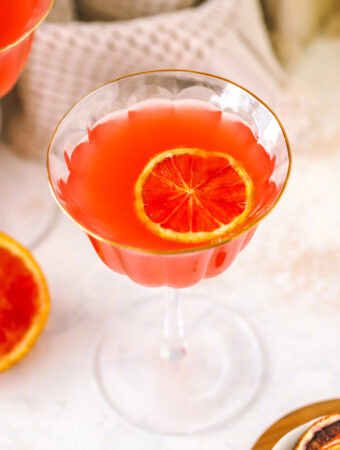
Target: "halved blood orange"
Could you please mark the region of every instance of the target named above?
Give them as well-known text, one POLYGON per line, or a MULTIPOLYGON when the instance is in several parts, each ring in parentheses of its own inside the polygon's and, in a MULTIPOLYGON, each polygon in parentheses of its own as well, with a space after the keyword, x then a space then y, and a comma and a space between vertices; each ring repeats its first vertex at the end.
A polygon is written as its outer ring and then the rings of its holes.
POLYGON ((21 359, 31 348, 40 334, 47 320, 50 304, 48 289, 43 273, 29 251, 8 236, 0 232, 0 372, 6 370, 21 359))
POLYGON ((148 229, 159 236, 166 239, 189 243, 197 243, 206 241, 217 240, 243 223, 251 211, 253 202, 253 183, 250 176, 239 162, 229 155, 221 152, 211 152, 196 148, 179 148, 163 152, 153 158, 146 166, 137 181, 135 188, 135 203, 138 216, 148 229))

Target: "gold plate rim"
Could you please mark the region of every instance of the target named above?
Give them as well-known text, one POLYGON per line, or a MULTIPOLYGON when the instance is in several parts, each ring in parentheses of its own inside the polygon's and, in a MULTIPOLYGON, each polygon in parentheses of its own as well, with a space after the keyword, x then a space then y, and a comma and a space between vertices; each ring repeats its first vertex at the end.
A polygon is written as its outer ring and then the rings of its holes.
POLYGON ((340 398, 332 399, 309 404, 300 408, 296 409, 285 415, 272 424, 260 437, 252 448, 252 450, 271 450, 279 441, 283 437, 292 430, 321 416, 332 414, 340 412, 340 398))

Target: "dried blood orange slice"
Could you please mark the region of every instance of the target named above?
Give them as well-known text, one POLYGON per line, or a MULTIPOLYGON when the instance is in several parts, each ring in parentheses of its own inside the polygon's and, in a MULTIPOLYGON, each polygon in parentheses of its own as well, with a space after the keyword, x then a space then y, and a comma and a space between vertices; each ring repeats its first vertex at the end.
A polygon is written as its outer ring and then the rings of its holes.
POLYGON ((239 162, 229 155, 221 152, 212 152, 194 148, 181 148, 163 152, 152 159, 146 166, 137 181, 135 188, 135 203, 138 216, 148 229, 159 236, 166 239, 189 243, 196 243, 215 240, 224 236, 244 222, 251 210, 253 201, 253 183, 249 175, 239 162))
POLYGON ((340 450, 340 414, 332 414, 321 419, 312 424, 303 435, 294 450, 340 450))
POLYGON ((7 369, 22 358, 31 348, 40 334, 47 319, 50 303, 47 285, 44 277, 38 265, 28 250, 23 247, 11 238, 0 232, 0 372, 7 369))

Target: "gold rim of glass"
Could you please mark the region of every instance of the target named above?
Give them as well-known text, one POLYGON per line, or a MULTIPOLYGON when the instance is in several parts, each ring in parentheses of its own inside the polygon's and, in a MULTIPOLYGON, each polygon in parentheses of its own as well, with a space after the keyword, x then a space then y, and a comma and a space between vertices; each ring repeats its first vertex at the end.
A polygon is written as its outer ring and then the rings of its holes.
POLYGON ((48 15, 53 5, 54 1, 55 0, 50 0, 49 5, 45 12, 33 26, 13 42, 4 47, 0 48, 0 53, 8 50, 15 46, 24 40, 42 23, 48 15))
POLYGON ((253 229, 272 211, 279 201, 286 188, 288 180, 290 176, 292 159, 290 146, 287 135, 280 120, 271 108, 262 100, 249 90, 234 82, 222 77, 198 71, 177 69, 161 69, 135 73, 119 77, 103 84, 94 89, 90 92, 79 99, 69 108, 59 121, 49 143, 47 154, 47 170, 49 186, 55 200, 62 211, 87 234, 97 240, 118 248, 133 252, 154 255, 174 255, 187 254, 212 249, 221 246, 230 242, 253 229), (280 193, 273 204, 268 210, 256 220, 234 235, 218 242, 178 250, 166 251, 148 250, 123 244, 100 236, 79 223, 64 207, 59 201, 54 191, 51 179, 49 159, 50 152, 54 138, 61 124, 73 108, 79 103, 106 85, 112 84, 120 80, 141 75, 163 73, 165 72, 189 73, 217 79, 234 85, 253 97, 267 109, 274 117, 277 121, 279 125, 284 137, 288 155, 288 169, 286 177, 280 193))

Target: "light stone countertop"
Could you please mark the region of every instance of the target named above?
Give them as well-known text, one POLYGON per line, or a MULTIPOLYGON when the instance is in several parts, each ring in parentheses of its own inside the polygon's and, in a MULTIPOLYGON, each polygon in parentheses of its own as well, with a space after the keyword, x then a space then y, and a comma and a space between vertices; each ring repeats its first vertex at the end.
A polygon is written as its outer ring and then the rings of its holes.
MULTIPOLYGON (((227 450, 250 450, 256 439, 270 424, 287 412, 311 402, 338 397, 340 393, 340 140, 339 116, 340 108, 340 87, 338 83, 332 98, 322 97, 320 131, 313 127, 314 139, 308 139, 308 149, 301 145, 293 149, 293 169, 286 193, 273 213, 264 220, 247 249, 241 253, 228 271, 214 279, 205 281, 193 288, 193 292, 202 293, 213 291, 218 300, 242 312, 255 327, 265 352, 266 373, 259 394, 246 410, 221 430, 190 437, 172 437, 153 435, 130 426, 108 409, 96 390, 92 377, 90 362, 98 334, 110 315, 133 300, 145 294, 148 289, 134 284, 127 278, 110 271, 96 256, 86 236, 70 221, 60 214, 52 232, 33 250, 47 277, 52 295, 52 310, 46 329, 31 353, 17 366, 0 376, 0 450, 227 450), (326 100, 332 103, 327 110, 326 100)), ((340 41, 331 43, 333 50, 324 51, 326 43, 321 40, 311 45, 296 75, 316 86, 321 70, 328 71, 323 81, 330 86, 336 78, 332 71, 340 69, 333 60, 340 53, 340 41), (333 61, 324 69, 327 61, 333 61)), ((322 93, 323 86, 315 87, 322 93)))

